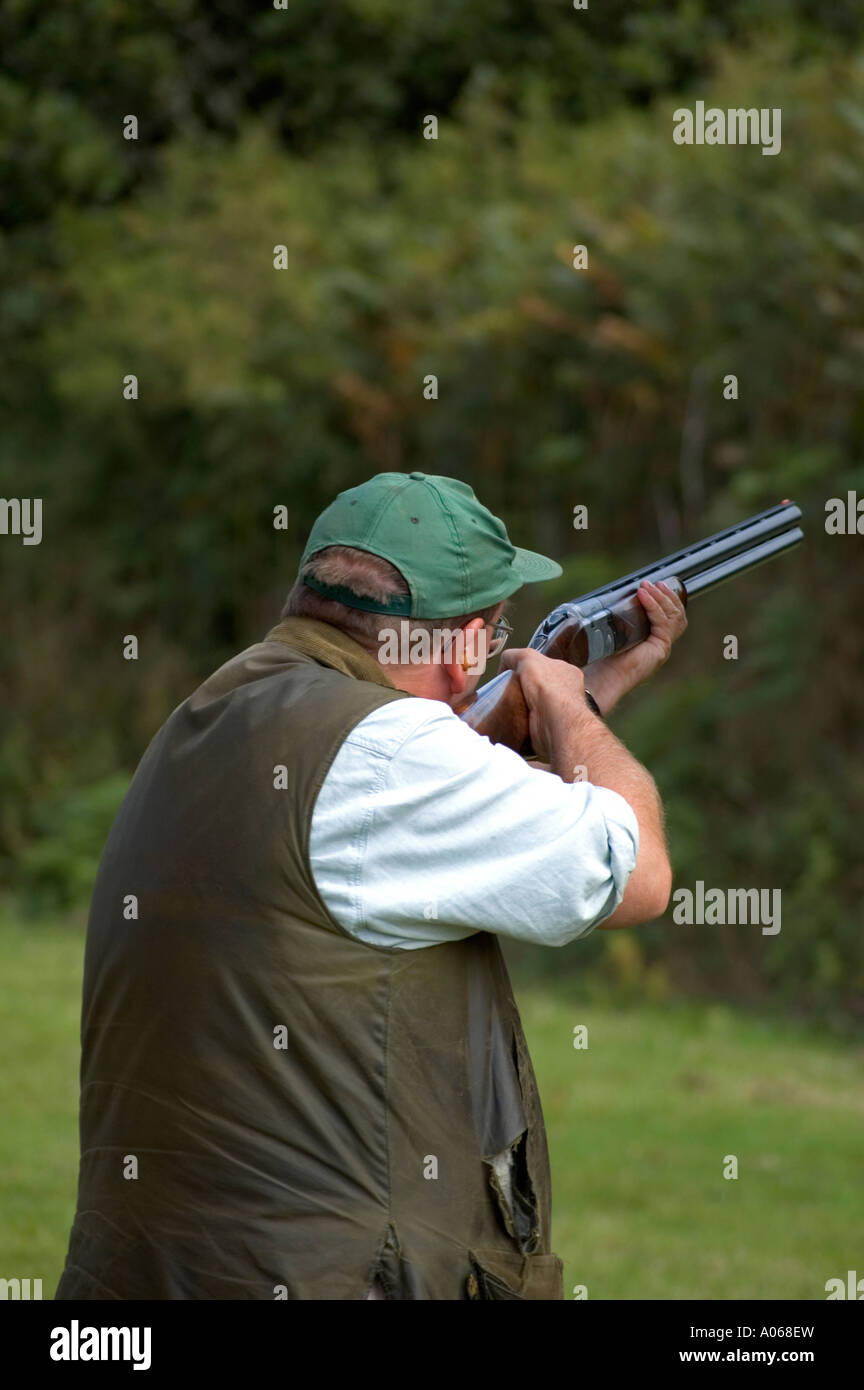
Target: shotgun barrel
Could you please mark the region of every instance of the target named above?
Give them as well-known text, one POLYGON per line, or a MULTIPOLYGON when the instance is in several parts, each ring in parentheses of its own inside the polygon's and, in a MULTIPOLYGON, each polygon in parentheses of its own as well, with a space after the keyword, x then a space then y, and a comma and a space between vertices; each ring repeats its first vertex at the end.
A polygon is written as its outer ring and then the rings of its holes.
POLYGON ((788 500, 691 546, 686 547, 558 607, 540 625, 528 645, 537 650, 543 651, 553 630, 567 618, 578 617, 585 621, 593 615, 613 608, 620 599, 634 593, 643 579, 655 581, 675 577, 683 582, 687 596, 702 592, 732 576, 756 565, 803 539, 803 533, 796 527, 802 516, 800 507, 788 500), (695 583, 696 576, 716 567, 719 575, 711 582, 695 583), (760 550, 760 543, 784 536, 788 537, 776 549, 760 550), (740 555, 741 563, 722 570, 720 562, 730 562, 740 555))
MULTIPOLYGON (((800 507, 788 500, 691 546, 686 547, 553 610, 535 632, 529 645, 542 653, 584 668, 610 655, 630 649, 650 635, 650 621, 636 594, 642 579, 663 580, 685 601, 773 558, 803 541, 800 507)), ((526 756, 531 756, 527 711, 517 677, 508 670, 497 675, 462 701, 454 704, 454 709, 470 726, 494 742, 503 743, 526 756)))
POLYGON ((750 549, 728 558, 719 563, 695 574, 686 580, 686 590, 688 598, 711 589, 737 574, 755 567, 803 541, 804 537, 803 530, 797 526, 791 528, 750 549))

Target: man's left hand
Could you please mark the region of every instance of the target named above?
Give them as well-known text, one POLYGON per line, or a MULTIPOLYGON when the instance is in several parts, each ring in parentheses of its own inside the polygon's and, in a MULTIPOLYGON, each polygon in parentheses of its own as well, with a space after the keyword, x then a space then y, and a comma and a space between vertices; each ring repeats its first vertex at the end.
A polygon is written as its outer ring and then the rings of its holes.
POLYGON ((585 668, 585 685, 594 697, 603 715, 607 714, 624 694, 650 677, 669 657, 673 643, 687 628, 686 610, 680 598, 662 581, 654 583, 644 579, 636 594, 652 624, 650 636, 630 650, 607 657, 585 668))

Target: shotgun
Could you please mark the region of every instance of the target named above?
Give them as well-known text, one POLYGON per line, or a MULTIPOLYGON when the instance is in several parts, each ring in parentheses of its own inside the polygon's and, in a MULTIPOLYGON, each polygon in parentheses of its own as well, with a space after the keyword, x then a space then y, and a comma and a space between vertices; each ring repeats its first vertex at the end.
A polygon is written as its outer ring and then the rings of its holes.
MULTIPOLYGON (((691 598, 782 554, 802 541, 801 509, 789 499, 747 520, 555 608, 538 627, 528 646, 546 655, 585 668, 603 658, 632 648, 650 635, 650 622, 636 594, 642 580, 663 581, 687 604, 691 598)), ((527 757, 533 756, 528 735, 528 712, 516 676, 510 671, 499 674, 454 708, 463 720, 494 743, 502 743, 527 757)))

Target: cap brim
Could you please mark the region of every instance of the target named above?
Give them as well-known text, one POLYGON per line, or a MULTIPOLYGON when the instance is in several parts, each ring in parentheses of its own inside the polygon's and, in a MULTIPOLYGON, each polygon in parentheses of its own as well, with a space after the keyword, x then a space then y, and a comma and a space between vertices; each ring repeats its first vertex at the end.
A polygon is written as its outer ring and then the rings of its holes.
POLYGON ((524 583, 528 583, 556 578, 563 574, 563 570, 560 564, 551 559, 536 552, 519 547, 515 547, 516 552, 512 562, 512 570, 522 578, 524 583))

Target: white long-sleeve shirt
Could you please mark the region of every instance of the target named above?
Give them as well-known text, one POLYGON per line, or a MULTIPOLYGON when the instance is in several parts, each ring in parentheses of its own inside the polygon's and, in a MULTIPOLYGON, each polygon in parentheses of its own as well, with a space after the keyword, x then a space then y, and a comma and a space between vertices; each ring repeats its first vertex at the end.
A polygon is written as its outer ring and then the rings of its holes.
POLYGON ((342 743, 315 802, 310 834, 310 864, 321 898, 335 920, 355 938, 381 947, 410 950, 458 940, 482 930, 557 948, 587 935, 618 907, 636 860, 639 839, 638 822, 629 804, 617 792, 585 782, 569 783, 529 765, 516 753, 477 734, 440 700, 411 698, 384 704, 362 720, 342 743))

